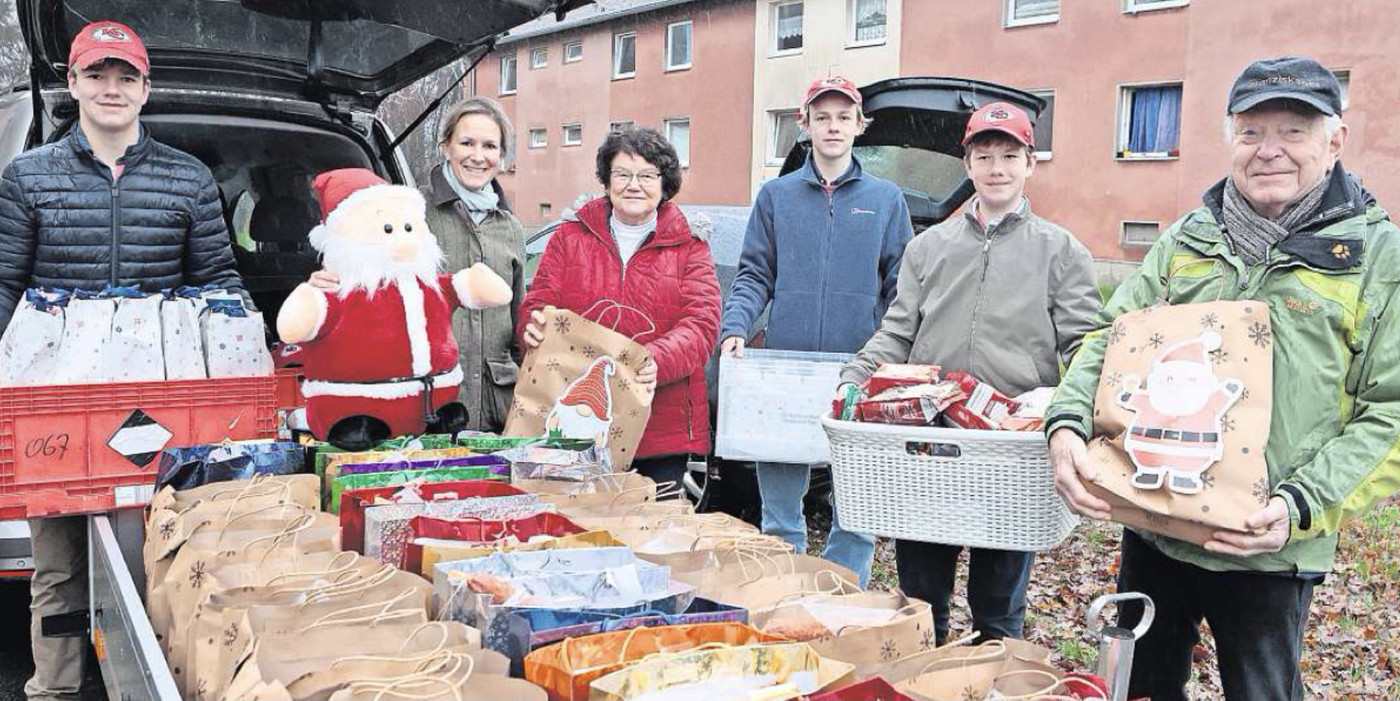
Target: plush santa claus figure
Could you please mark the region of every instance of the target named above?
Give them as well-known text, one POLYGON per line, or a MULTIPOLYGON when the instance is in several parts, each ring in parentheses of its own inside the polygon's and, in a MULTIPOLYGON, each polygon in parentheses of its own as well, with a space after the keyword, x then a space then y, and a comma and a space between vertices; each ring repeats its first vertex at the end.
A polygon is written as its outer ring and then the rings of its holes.
POLYGON ((546 430, 549 435, 566 438, 591 439, 600 450, 606 447, 609 438, 612 421, 612 393, 609 379, 616 373, 616 364, 610 356, 600 356, 592 363, 584 374, 567 387, 565 391, 556 399, 554 406, 546 419, 546 430))
POLYGON ((1208 354, 1222 346, 1219 333, 1208 332, 1168 347, 1153 363, 1144 390, 1136 377, 1125 378, 1123 391, 1118 397, 1119 405, 1136 413, 1124 437, 1124 446, 1136 469, 1130 481, 1139 489, 1158 489, 1165 483, 1172 492, 1194 495, 1202 490, 1202 474, 1223 456, 1222 418, 1241 396, 1243 384, 1235 379, 1221 380, 1215 376, 1208 354))
POLYGON ((458 431, 466 424, 466 410, 457 399, 463 377, 450 317, 459 306, 480 309, 508 304, 512 293, 507 283, 481 263, 454 275, 439 274, 444 254, 425 222, 426 202, 417 189, 389 184, 368 169, 352 168, 325 172, 312 182, 321 203, 323 223, 311 231, 310 242, 322 255, 325 268, 340 277, 339 290, 327 291, 303 283, 286 299, 276 322, 283 343, 298 344, 306 378, 302 386, 311 433, 346 450, 361 450, 395 436, 458 431))

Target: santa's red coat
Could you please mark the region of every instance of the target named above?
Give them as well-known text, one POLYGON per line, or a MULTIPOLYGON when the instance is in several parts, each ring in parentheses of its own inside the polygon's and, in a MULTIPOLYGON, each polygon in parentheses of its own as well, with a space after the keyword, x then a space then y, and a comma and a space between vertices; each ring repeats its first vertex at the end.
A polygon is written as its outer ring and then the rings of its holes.
POLYGON ((439 275, 436 289, 416 279, 410 283, 387 284, 371 293, 358 287, 346 295, 318 290, 325 300, 325 315, 312 340, 300 344, 306 382, 302 390, 307 399, 307 421, 313 434, 322 439, 338 420, 353 415, 370 415, 385 421, 394 436, 421 434, 425 428, 422 378, 435 376, 431 402, 434 410, 457 399, 461 377, 458 348, 451 327, 452 314, 461 304, 449 276, 439 275))

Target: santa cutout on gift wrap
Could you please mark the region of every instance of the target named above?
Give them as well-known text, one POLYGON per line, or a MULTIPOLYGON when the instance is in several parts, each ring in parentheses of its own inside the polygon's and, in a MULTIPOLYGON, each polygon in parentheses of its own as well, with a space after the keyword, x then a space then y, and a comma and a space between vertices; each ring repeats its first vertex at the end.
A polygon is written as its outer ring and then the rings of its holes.
POLYGON ((613 401, 610 380, 616 373, 616 363, 610 356, 599 356, 588 368, 582 376, 569 385, 557 399, 545 423, 547 435, 575 439, 591 439, 599 449, 606 448, 613 419, 612 412, 613 401))
POLYGON ((323 223, 312 230, 309 242, 322 253, 324 268, 340 276, 339 290, 329 291, 302 284, 286 299, 276 322, 282 342, 300 345, 296 357, 304 366, 307 422, 314 436, 346 450, 363 450, 394 436, 455 432, 466 425, 465 407, 457 399, 464 378, 450 321, 456 308, 484 309, 510 303, 510 286, 482 263, 452 275, 440 274, 444 253, 426 224, 426 201, 416 189, 389 184, 368 169, 349 168, 324 172, 312 181, 322 207, 323 223))
POLYGON ((1244 384, 1236 379, 1217 379, 1208 354, 1222 347, 1219 333, 1207 332, 1167 347, 1153 362, 1144 389, 1135 375, 1124 378, 1124 389, 1117 397, 1120 406, 1136 413, 1124 436, 1124 447, 1136 469, 1131 478, 1132 486, 1141 489, 1159 489, 1165 483, 1169 490, 1182 494, 1198 494, 1203 488, 1202 474, 1222 457, 1225 446, 1222 427, 1224 415, 1240 399, 1244 384))

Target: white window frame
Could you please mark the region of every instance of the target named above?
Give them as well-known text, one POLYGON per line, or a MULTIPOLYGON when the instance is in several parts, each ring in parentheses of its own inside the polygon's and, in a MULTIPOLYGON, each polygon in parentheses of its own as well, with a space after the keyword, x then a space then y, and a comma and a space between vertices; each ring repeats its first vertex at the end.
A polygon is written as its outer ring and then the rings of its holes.
POLYGON ((1154 225, 1157 229, 1159 239, 1162 233, 1161 221, 1143 220, 1124 220, 1120 222, 1120 232, 1119 241, 1120 247, 1131 248, 1149 248, 1155 244, 1156 239, 1150 242, 1136 241, 1129 240, 1127 234, 1129 225, 1154 225))
POLYGON ((663 67, 666 72, 685 70, 689 69, 693 66, 694 43, 694 29, 692 20, 685 20, 679 22, 671 23, 667 25, 663 67), (673 38, 673 31, 680 26, 688 26, 688 60, 683 64, 671 65, 673 38))
POLYGON ((530 128, 528 131, 528 149, 542 149, 548 147, 547 128, 530 128))
POLYGON ((532 48, 530 54, 530 64, 531 70, 541 69, 548 66, 548 46, 532 48))
POLYGON ((765 167, 781 167, 785 161, 788 153, 778 153, 777 150, 782 117, 788 115, 798 118, 798 135, 796 139, 800 140, 802 131, 800 124, 800 110, 795 108, 768 111, 768 122, 765 167))
POLYGON ((683 155, 678 152, 678 157, 680 157, 680 164, 682 168, 688 168, 690 164, 691 140, 691 119, 688 117, 676 117, 663 120, 663 134, 667 140, 674 147, 674 142, 671 136, 671 129, 676 125, 685 123, 687 134, 686 149, 683 155))
POLYGON ((1154 11, 1184 7, 1189 5, 1190 0, 1123 0, 1123 14, 1135 14, 1154 11))
POLYGON ((846 48, 857 48, 882 45, 886 44, 889 36, 889 0, 886 0, 885 11, 886 15, 884 36, 879 39, 862 41, 856 39, 856 10, 860 0, 847 0, 847 19, 846 48))
POLYGON ((1350 87, 1351 69, 1332 69, 1333 74, 1337 79, 1341 87, 1342 107, 1344 112, 1350 108, 1350 87))
POLYGON ((563 45, 562 54, 564 63, 571 63, 583 60, 583 42, 580 40, 576 40, 567 42, 563 45), (577 55, 571 58, 570 53, 571 48, 577 48, 577 55))
MULTIPOLYGON (((1027 91, 1032 94, 1041 97, 1049 97, 1053 104, 1057 97, 1057 93, 1056 89, 1036 89, 1027 91)), ((1053 159, 1053 147, 1049 150, 1041 150, 1039 143, 1035 153, 1037 161, 1049 161, 1053 159)), ((1053 134, 1054 125, 1053 120, 1050 126, 1053 134)))
POLYGON ((582 123, 572 123, 562 125, 562 135, 561 146, 582 146, 582 123), (570 129, 577 129, 577 138, 573 139, 570 138, 570 129))
POLYGON ((518 67, 518 57, 514 54, 500 57, 499 95, 512 95, 518 93, 518 82, 519 78, 518 67), (507 71, 506 66, 510 64, 510 72, 512 79, 512 84, 509 90, 506 89, 506 77, 507 71))
POLYGON ((1016 4, 1017 0, 1005 0, 1004 7, 1004 21, 1003 26, 1007 28, 1057 23, 1061 14, 1059 9, 1053 14, 1038 17, 1019 19, 1016 16, 1016 4))
MULTIPOLYGON (((1185 123, 1179 119, 1178 148, 1178 155, 1159 152, 1124 155, 1127 150, 1127 145, 1130 140, 1132 95, 1136 90, 1167 87, 1177 87, 1182 89, 1184 98, 1184 81, 1172 81, 1168 80, 1121 84, 1118 86, 1117 129, 1114 145, 1114 160, 1131 162, 1144 161, 1162 161, 1179 160, 1180 140, 1185 123)), ((1185 105, 1183 100, 1182 109, 1183 115, 1185 105)))
POLYGON ((797 55, 801 54, 805 48, 805 22, 806 18, 805 5, 805 0, 775 0, 770 4, 769 57, 775 57, 797 55), (802 32, 803 46, 792 49, 778 49, 778 26, 779 8, 794 4, 803 6, 803 28, 802 32))
POLYGON ((637 62, 637 33, 634 31, 614 33, 612 65, 612 80, 635 78, 636 74, 637 62), (632 71, 627 73, 620 72, 619 65, 621 54, 619 47, 623 39, 629 37, 631 38, 633 49, 633 62, 632 71))
POLYGON ((635 126, 635 120, 617 120, 615 121, 611 121, 609 125, 609 133, 615 133, 622 130, 623 128, 635 126))

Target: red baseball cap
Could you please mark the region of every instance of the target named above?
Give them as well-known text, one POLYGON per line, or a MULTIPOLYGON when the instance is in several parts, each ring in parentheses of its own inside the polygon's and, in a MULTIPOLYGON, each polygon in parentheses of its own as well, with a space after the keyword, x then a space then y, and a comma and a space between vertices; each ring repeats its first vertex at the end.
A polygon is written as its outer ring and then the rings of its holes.
POLYGON ((969 119, 961 145, 966 146, 975 135, 988 131, 998 131, 1006 134, 1028 147, 1035 147, 1033 126, 1029 117, 1025 111, 1007 102, 992 102, 976 110, 969 119))
POLYGON ((146 49, 141 39, 131 28, 113 21, 98 21, 87 25, 76 35, 71 44, 68 66, 75 71, 84 69, 109 58, 121 60, 133 66, 144 76, 149 76, 149 61, 146 49))
POLYGON ((825 93, 832 92, 837 92, 852 100, 858 106, 862 104, 862 96, 854 83, 842 77, 835 76, 815 79, 807 90, 803 103, 804 107, 809 105, 825 93))

